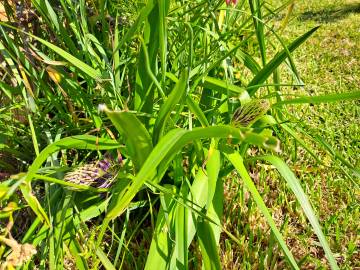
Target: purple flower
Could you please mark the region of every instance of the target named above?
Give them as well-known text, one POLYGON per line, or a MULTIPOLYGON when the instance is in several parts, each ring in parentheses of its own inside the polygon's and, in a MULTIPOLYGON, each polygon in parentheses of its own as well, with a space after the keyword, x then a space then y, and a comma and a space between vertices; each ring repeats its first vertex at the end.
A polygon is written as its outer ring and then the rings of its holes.
POLYGON ((110 160, 105 159, 104 160, 100 160, 97 165, 100 166, 98 167, 104 171, 106 171, 110 168, 111 164, 109 161, 110 160))
POLYGON ((81 184, 95 187, 100 188, 106 188, 111 185, 111 181, 114 176, 110 169, 112 165, 111 159, 106 158, 99 161, 84 165, 70 172, 65 175, 64 180, 77 184, 81 184))

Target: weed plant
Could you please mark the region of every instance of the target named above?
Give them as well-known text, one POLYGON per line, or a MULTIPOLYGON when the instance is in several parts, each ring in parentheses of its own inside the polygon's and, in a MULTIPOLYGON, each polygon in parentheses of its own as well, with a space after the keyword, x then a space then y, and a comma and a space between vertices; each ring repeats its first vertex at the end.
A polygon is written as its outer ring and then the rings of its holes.
POLYGON ((332 270, 339 268, 316 215, 299 180, 286 163, 287 158, 282 150, 294 147, 286 138, 290 136, 319 164, 325 165, 314 152, 313 147, 323 148, 332 159, 340 161, 349 180, 359 176, 359 171, 319 136, 312 137, 306 125, 300 125, 289 109, 289 105, 359 99, 359 92, 313 96, 295 96, 282 90, 284 86, 302 87, 303 83, 292 58, 292 53, 319 28, 309 29, 290 42, 283 42, 280 32, 286 27, 288 15, 278 25, 273 22, 278 13, 287 9, 290 15, 293 0, 274 8, 262 0, 237 1, 228 5, 223 1, 188 0, 108 1, 32 0, 15 5, 9 0, 1 4, 6 13, 0 24, 1 93, 0 100, 0 164, 5 178, 0 185, 1 222, 0 255, 5 269, 18 266, 22 269, 198 269, 221 269, 219 238, 226 238, 229 245, 240 245, 248 234, 228 230, 223 226, 224 192, 223 180, 229 178, 241 180, 244 187, 242 197, 250 196, 271 231, 268 241, 268 251, 259 258, 259 269, 271 269, 280 257, 271 253, 273 247, 278 245, 286 262, 285 268, 301 269, 302 259, 294 257, 280 231, 284 225, 276 221, 254 182, 253 169, 269 163, 271 170, 276 170, 293 193, 317 238, 332 270))

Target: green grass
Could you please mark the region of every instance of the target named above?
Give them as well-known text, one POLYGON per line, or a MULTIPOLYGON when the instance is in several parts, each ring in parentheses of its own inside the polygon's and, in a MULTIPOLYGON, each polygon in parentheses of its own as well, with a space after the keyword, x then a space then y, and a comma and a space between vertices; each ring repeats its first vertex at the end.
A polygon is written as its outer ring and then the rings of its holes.
MULTIPOLYGON (((315 96, 359 91, 360 79, 359 61, 360 57, 360 35, 358 29, 360 21, 360 5, 355 1, 314 1, 296 1, 292 16, 288 25, 283 32, 283 37, 290 40, 310 27, 321 25, 319 29, 305 44, 295 51, 293 58, 305 84, 304 88, 289 88, 287 93, 315 96)), ((318 212, 322 223, 337 259, 342 269, 354 269, 360 266, 359 248, 359 181, 355 176, 347 177, 339 161, 332 161, 325 152, 316 150, 316 154, 326 166, 315 165, 314 159, 299 145, 296 156, 291 147, 283 153, 288 156, 287 162, 300 178, 312 204, 318 212)), ((236 176, 227 180, 225 192, 228 203, 225 212, 227 228, 235 233, 244 232, 251 237, 245 237, 240 248, 224 238, 222 242, 222 256, 226 269, 259 269, 265 257, 272 253, 271 261, 274 267, 280 268, 284 267, 277 249, 270 251, 273 245, 266 223, 257 210, 250 206, 252 202, 236 176)), ((257 188, 261 190, 267 204, 273 211, 273 215, 286 236, 289 245, 296 258, 300 259, 306 256, 302 269, 327 268, 323 252, 319 250, 318 241, 310 229, 307 221, 299 211, 299 207, 294 201, 294 196, 289 196, 288 189, 283 181, 279 180, 277 174, 269 174, 271 168, 265 164, 258 168, 254 169, 253 176, 257 181, 257 188)), ((360 156, 360 105, 359 101, 345 101, 337 103, 306 105, 294 105, 289 108, 296 118, 309 128, 310 134, 320 136, 351 163, 359 168, 360 156)), ((289 136, 287 145, 294 145, 294 140, 289 136)), ((279 16, 279 24, 284 16, 279 16)))
POLYGON ((358 266, 358 248, 359 127, 358 122, 360 93, 358 86, 359 36, 353 23, 358 19, 358 5, 350 3, 297 4, 290 17, 286 16, 289 2, 255 0, 239 1, 235 9, 221 1, 169 1, 78 1, 59 0, 57 6, 51 1, 33 0, 22 7, 29 12, 21 20, 9 1, 3 2, 7 17, 0 22, 0 52, 2 81, 0 85, 0 176, 5 179, 0 183, 0 260, 10 267, 16 265, 9 259, 21 251, 25 259, 17 262, 22 269, 286 269, 351 269, 358 266), (344 32, 338 29, 346 23, 350 24, 344 32), (345 44, 340 47, 334 44, 334 39, 345 44))

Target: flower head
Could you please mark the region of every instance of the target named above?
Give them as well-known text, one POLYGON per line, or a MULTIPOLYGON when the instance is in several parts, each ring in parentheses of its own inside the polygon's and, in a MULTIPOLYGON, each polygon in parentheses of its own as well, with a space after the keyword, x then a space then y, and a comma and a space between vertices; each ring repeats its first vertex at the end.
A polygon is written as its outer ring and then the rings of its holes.
POLYGON ((235 111, 232 118, 232 124, 235 126, 240 126, 244 127, 249 126, 256 121, 267 112, 270 108, 270 104, 268 100, 262 99, 255 99, 238 107, 235 111))
POLYGON ((67 173, 64 178, 64 180, 77 184, 85 185, 100 188, 106 188, 111 185, 111 181, 114 175, 113 171, 111 170, 113 163, 111 159, 105 157, 105 159, 90 163, 79 167, 71 172, 67 173))

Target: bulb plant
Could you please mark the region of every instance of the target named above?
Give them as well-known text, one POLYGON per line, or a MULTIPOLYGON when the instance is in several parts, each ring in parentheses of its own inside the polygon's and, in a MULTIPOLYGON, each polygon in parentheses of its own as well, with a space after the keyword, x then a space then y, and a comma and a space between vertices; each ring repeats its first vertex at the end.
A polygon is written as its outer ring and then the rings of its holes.
MULTIPOLYGON (((249 173, 256 160, 270 163, 287 183, 296 197, 320 242, 332 269, 338 267, 317 217, 299 181, 281 157, 282 141, 279 130, 292 135, 298 133, 289 122, 291 118, 285 106, 289 104, 310 102, 305 98, 286 99, 281 92, 280 65, 287 65, 294 80, 289 84, 300 84, 301 80, 290 54, 311 36, 318 28, 311 29, 290 43, 284 43, 273 23, 273 14, 262 0, 236 1, 187 1, 153 0, 145 1, 65 1, 31 0, 30 9, 37 19, 24 26, 17 24, 16 12, 0 25, 0 51, 6 66, 2 71, 4 80, 0 84, 3 93, 1 117, 10 124, 1 126, 4 149, 18 160, 24 172, 13 175, 0 185, 1 205, 19 197, 23 208, 29 207, 35 215, 20 237, 22 243, 31 243, 37 250, 36 255, 22 265, 22 269, 65 269, 70 264, 77 269, 94 269, 102 266, 106 269, 118 269, 122 267, 153 269, 188 269, 194 243, 201 256, 201 264, 206 269, 220 269, 219 243, 221 234, 238 243, 238 239, 223 227, 223 179, 235 170, 266 220, 286 259, 289 268, 300 269, 249 173), (133 217, 141 220, 145 211, 153 232, 148 240, 147 257, 142 260, 142 266, 123 261, 129 245, 124 243, 128 224, 133 217), (259 157, 247 154, 254 148, 259 150, 259 157), (270 45, 277 51, 274 55, 267 54, 270 45), (23 120, 15 116, 17 110, 25 116, 23 120), (120 161, 113 157, 121 153, 120 161), (15 128, 20 124, 23 130, 15 128)), ((314 97, 320 102, 352 98, 344 95, 314 97)), ((273 11, 279 12, 288 6, 284 5, 273 11)), ((1 249, 0 256, 6 256, 6 250, 1 249)), ((347 164, 350 170, 357 172, 351 165, 347 164)))

